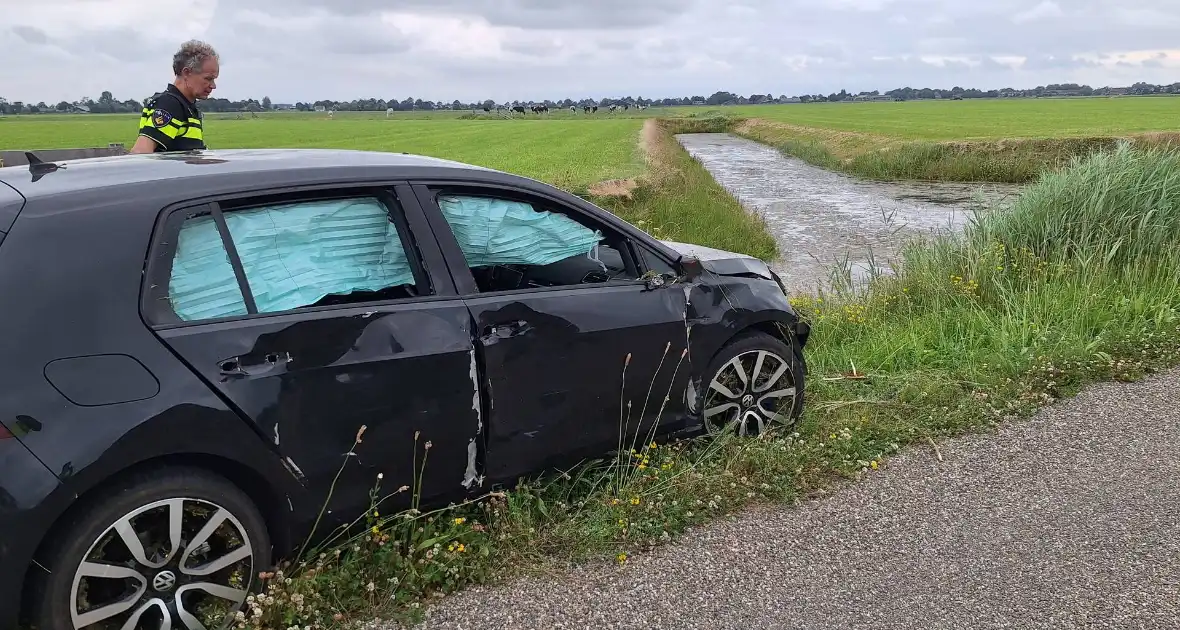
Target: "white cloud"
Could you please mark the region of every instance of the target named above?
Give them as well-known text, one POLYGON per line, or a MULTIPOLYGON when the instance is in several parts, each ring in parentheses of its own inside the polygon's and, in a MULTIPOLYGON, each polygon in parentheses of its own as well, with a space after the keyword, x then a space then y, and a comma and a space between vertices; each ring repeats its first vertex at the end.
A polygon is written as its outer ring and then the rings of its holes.
POLYGON ((215 96, 237 98, 270 96, 274 101, 359 98, 460 100, 707 95, 714 91, 789 94, 919 87, 1028 87, 1061 81, 1120 86, 1139 80, 1168 84, 1179 79, 1180 52, 1175 51, 1180 8, 1174 0, 1049 0, 1033 5, 1025 0, 835 0, 471 0, 250 0, 177 0, 165 4, 128 0, 57 0, 47 3, 3 1, 0 45, 21 62, 0 64, 0 95, 12 100, 56 102, 112 91, 119 98, 143 98, 169 82, 171 54, 188 37, 205 38, 222 52, 222 71, 215 96))
POLYGON ((1064 14, 1060 6, 1055 2, 1051 0, 1044 0, 1030 9, 1018 13, 1013 17, 1013 21, 1017 23, 1023 23, 1059 17, 1064 14))

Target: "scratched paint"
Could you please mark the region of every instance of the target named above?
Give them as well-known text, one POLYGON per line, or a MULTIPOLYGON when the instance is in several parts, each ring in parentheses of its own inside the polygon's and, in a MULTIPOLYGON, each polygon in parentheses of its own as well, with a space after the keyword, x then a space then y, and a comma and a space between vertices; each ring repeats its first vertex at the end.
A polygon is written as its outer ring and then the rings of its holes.
POLYGON ((284 465, 295 478, 302 481, 306 478, 303 472, 298 466, 290 457, 287 457, 282 460, 284 465))
POLYGON ((470 364, 469 377, 473 387, 472 408, 475 413, 477 421, 477 435, 469 440, 467 447, 467 461, 466 468, 461 484, 469 489, 475 484, 482 486, 483 478, 478 472, 477 466, 478 446, 477 439, 482 437, 483 427, 480 398, 479 374, 474 346, 470 351, 470 364))

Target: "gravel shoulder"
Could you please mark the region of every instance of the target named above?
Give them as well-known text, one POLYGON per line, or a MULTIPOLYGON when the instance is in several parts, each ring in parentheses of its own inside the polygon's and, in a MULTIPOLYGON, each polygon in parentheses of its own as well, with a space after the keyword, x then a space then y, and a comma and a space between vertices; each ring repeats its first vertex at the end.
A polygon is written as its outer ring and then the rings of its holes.
POLYGON ((675 543, 633 559, 625 566, 593 564, 551 579, 522 579, 497 587, 474 587, 440 601, 417 628, 496 629, 619 628, 874 628, 1177 628, 1180 618, 1180 369, 1133 384, 1101 384, 1027 419, 1006 424, 997 433, 959 438, 931 447, 913 448, 889 460, 888 466, 823 498, 792 506, 759 507, 691 531, 675 543))

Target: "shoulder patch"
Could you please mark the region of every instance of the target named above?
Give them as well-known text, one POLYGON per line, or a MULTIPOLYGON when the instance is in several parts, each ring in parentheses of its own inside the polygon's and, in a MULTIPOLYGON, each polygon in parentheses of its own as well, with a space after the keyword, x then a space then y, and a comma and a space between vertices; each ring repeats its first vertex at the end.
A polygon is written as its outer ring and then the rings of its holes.
POLYGON ((172 116, 167 110, 158 109, 152 113, 152 121, 155 127, 162 127, 168 124, 172 120, 172 116))

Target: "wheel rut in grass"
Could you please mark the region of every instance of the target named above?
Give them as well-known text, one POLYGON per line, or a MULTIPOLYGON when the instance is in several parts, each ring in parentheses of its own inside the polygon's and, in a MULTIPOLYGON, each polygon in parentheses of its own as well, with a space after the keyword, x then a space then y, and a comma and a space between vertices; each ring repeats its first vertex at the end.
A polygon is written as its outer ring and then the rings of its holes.
POLYGON ((876 273, 891 273, 903 244, 912 238, 961 230, 975 211, 1013 200, 1019 188, 1011 184, 936 182, 876 182, 860 180, 813 166, 768 146, 724 133, 677 134, 677 141, 714 176, 718 183, 736 197, 746 209, 762 216, 778 244, 781 256, 770 264, 794 294, 832 287, 832 270, 843 269, 845 280, 859 284, 876 273))

